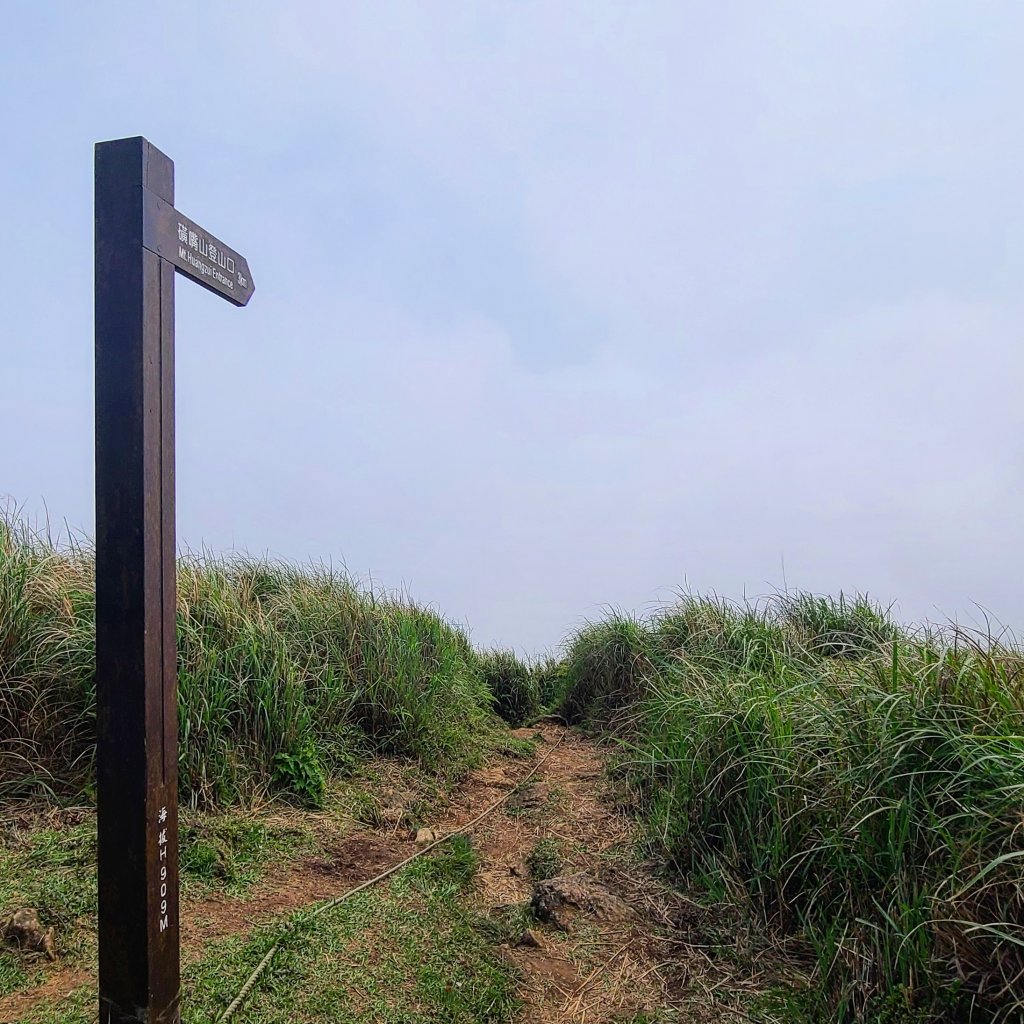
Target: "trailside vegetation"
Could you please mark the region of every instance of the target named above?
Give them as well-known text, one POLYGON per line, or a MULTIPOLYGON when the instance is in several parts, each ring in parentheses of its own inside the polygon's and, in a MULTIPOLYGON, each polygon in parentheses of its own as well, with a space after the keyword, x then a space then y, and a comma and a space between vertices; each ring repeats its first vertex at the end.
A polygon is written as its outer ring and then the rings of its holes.
POLYGON ((566 718, 606 731, 621 744, 618 766, 648 827, 650 842, 677 872, 715 897, 738 904, 813 963, 811 982, 799 998, 808 1019, 818 1021, 1005 1021, 1020 1019, 1024 1005, 1024 656, 1016 645, 956 629, 916 630, 899 627, 870 600, 785 595, 757 608, 691 596, 645 620, 617 613, 580 630, 567 644, 561 709, 566 718))
POLYGON ((536 718, 540 710, 540 693, 535 672, 512 652, 505 650, 486 651, 481 657, 481 669, 484 681, 494 700, 494 709, 506 723, 514 727, 525 725, 536 718))
MULTIPOLYGON (((647 829, 649 846, 687 883, 734 905, 810 964, 810 983, 785 998, 802 1020, 898 1024, 1012 1021, 1024 1017, 1024 653, 1015 642, 949 628, 908 629, 868 599, 787 594, 755 606, 691 596, 648 617, 612 613, 571 636, 561 656, 526 665, 510 651, 476 652, 463 630, 405 598, 364 589, 334 569, 235 556, 182 558, 177 575, 181 797, 195 807, 225 806, 270 792, 316 806, 330 781, 374 753, 414 759, 431 772, 457 777, 503 734, 502 722, 522 726, 549 712, 603 734, 617 745, 616 770, 647 829)), ((93 558, 87 543, 57 545, 0 513, 0 801, 41 795, 68 801, 91 795, 95 739, 93 558)))
MULTIPOLYGON (((455 776, 473 762, 498 724, 480 660, 464 632, 434 613, 407 600, 361 589, 337 570, 320 566, 303 567, 240 556, 228 558, 184 558, 178 567, 178 636, 181 793, 184 800, 195 806, 225 805, 263 792, 278 791, 314 805, 321 799, 328 776, 342 773, 371 752, 418 759, 428 770, 455 776)), ((91 792, 95 741, 94 658, 94 562, 87 544, 58 545, 32 532, 10 514, 0 517, 0 799, 36 794, 66 797, 91 792)))

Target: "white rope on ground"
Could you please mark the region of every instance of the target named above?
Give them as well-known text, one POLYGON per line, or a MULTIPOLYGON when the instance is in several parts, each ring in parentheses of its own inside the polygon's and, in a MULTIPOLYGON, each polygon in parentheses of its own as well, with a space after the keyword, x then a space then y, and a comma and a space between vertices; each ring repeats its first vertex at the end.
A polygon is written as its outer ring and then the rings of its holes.
MULTIPOLYGON (((512 794, 532 778, 561 745, 567 733, 563 732, 559 739, 537 764, 498 799, 472 820, 423 847, 408 857, 317 908, 302 922, 306 926, 317 917, 337 906, 356 894, 369 888, 386 879, 422 856, 454 837, 470 830, 509 799, 512 794)), ((232 1001, 217 1020, 217 1024, 224 1024, 234 1016, 276 953, 284 943, 288 936, 298 931, 298 925, 290 923, 284 926, 284 932, 267 952, 232 1001)))

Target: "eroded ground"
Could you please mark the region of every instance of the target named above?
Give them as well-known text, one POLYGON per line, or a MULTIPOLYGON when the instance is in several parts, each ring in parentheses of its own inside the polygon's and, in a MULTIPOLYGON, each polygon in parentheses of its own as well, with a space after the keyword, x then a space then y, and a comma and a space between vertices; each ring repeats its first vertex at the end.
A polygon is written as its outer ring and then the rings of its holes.
MULTIPOLYGON (((192 822, 186 844, 182 934, 186 1022, 214 1022, 288 921, 296 925, 235 1020, 258 1024, 323 1021, 448 1022, 520 1021, 526 1023, 772 1020, 759 995, 780 981, 779 964, 760 955, 734 925, 658 880, 651 866, 638 861, 635 827, 607 793, 604 752, 592 742, 553 723, 515 733, 519 742, 494 755, 449 794, 440 794, 408 768, 384 764, 341 794, 327 812, 309 813, 271 805, 261 813, 192 822), (470 830, 467 840, 452 841, 310 922, 307 913, 414 854, 418 829, 445 833, 469 823, 503 797, 509 798, 470 830), (525 786, 520 782, 543 758, 543 763, 525 786)), ((57 926, 57 959, 7 951, 0 962, 0 1024, 73 1024, 95 1020, 91 863, 94 835, 88 811, 61 811, 42 818, 7 821, 0 858, 0 912, 32 899, 57 926)))

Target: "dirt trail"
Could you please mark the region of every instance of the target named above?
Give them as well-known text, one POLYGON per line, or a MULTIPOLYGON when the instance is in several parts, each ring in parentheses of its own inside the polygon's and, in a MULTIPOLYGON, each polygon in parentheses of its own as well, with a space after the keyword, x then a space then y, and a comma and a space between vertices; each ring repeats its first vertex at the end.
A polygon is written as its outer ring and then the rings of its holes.
MULTIPOLYGON (((522 973, 523 1024, 555 1024, 634 1020, 638 1015, 688 1005, 685 963, 675 955, 665 926, 673 924, 667 911, 679 912, 679 902, 634 864, 635 826, 610 800, 603 783, 605 759, 599 747, 577 734, 550 724, 539 730, 552 754, 530 785, 476 830, 477 845, 485 861, 479 876, 482 900, 492 915, 508 914, 507 908, 532 903, 540 918, 522 939, 509 945, 507 955, 522 973), (560 854, 561 866, 555 878, 547 882, 531 878, 531 857, 539 844, 560 854)), ((495 790, 505 783, 506 766, 495 766, 495 790)), ((703 1018, 688 1013, 687 1021, 703 1018)), ((536 735, 530 728, 519 735, 536 735)))
MULTIPOLYGON (((603 781, 604 757, 597 745, 557 725, 517 730, 518 737, 539 739, 538 758, 551 754, 528 785, 513 792, 532 764, 514 758, 495 758, 469 775, 431 826, 441 834, 467 823, 502 795, 512 792, 510 799, 471 831, 482 864, 476 880, 481 910, 493 916, 505 956, 522 972, 523 1024, 594 1024, 635 1019, 637 1014, 677 1008, 686 1022, 726 1020, 720 989, 738 994, 752 982, 718 965, 702 949, 706 912, 660 884, 634 862, 635 826, 606 796, 603 781), (541 921, 526 921, 521 910, 535 900, 535 890, 540 892, 541 921), (547 853, 546 872, 536 863, 538 850, 547 853), (552 883, 537 878, 553 872, 558 876, 552 883)), ((186 962, 208 952, 212 940, 242 933, 305 905, 337 896, 409 856, 415 849, 408 828, 397 824, 374 830, 360 826, 326 842, 326 852, 272 869, 244 900, 222 895, 182 903, 182 951, 186 962)), ((55 1004, 92 980, 88 973, 66 962, 54 965, 41 986, 0 998, 0 1024, 14 1024, 39 1003, 55 1004)))

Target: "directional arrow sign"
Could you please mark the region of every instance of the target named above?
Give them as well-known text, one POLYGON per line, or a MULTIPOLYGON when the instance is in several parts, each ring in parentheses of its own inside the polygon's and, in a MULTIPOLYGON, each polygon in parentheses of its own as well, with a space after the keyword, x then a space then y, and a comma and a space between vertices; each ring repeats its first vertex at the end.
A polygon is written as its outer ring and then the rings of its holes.
POLYGON ((253 294, 254 286, 246 259, 149 189, 143 188, 143 247, 171 263, 186 276, 238 306, 245 306, 253 294))

